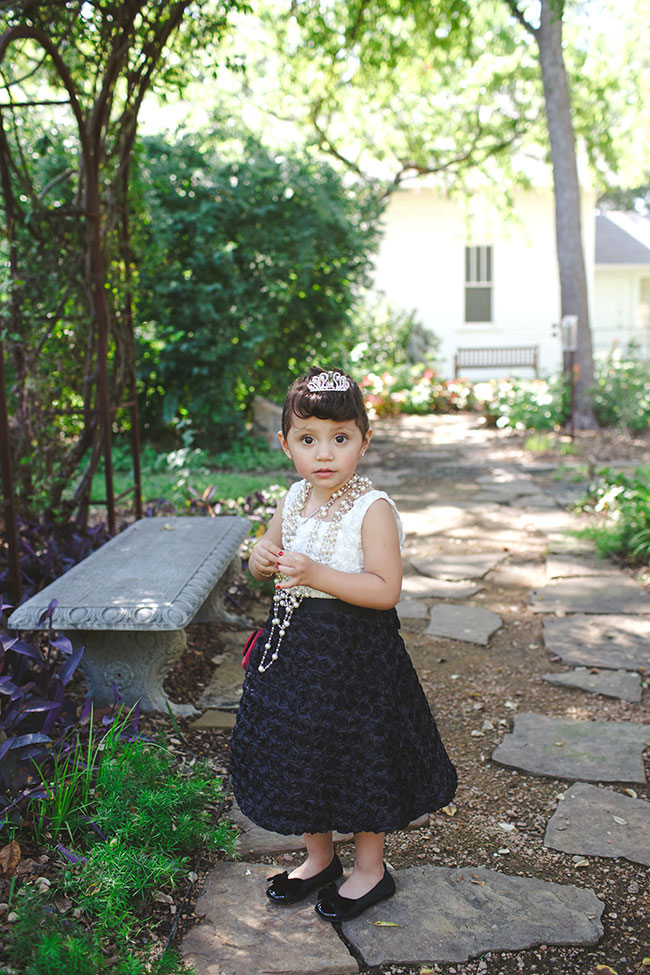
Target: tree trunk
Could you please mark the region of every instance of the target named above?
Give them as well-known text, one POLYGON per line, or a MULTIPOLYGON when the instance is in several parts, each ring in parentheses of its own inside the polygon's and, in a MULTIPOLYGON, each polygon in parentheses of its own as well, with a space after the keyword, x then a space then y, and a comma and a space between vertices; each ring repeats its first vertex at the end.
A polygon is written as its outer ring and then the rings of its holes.
POLYGON ((576 374, 574 422, 577 428, 593 428, 596 424, 590 398, 590 391, 594 381, 594 374, 585 264, 581 230, 580 193, 569 90, 562 49, 562 4, 555 0, 541 0, 541 24, 534 32, 538 46, 545 98, 545 105, 550 142, 554 187, 557 255, 559 267, 562 316, 575 314, 578 318, 578 344, 576 356, 576 374))

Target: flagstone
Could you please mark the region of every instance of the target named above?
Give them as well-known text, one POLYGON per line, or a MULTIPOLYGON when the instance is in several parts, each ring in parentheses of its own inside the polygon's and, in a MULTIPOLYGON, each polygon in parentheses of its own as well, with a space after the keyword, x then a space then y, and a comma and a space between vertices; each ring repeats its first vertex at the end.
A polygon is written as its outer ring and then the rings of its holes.
POLYGON ((366 966, 386 966, 392 963, 407 965, 438 962, 462 962, 488 951, 504 951, 522 949, 536 944, 581 945, 596 944, 604 932, 600 921, 604 906, 592 890, 499 873, 480 867, 451 868, 423 865, 393 872, 397 888, 395 896, 370 908, 361 916, 342 925, 344 935, 360 955, 366 966))
POLYGON ((414 598, 402 598, 396 606, 396 610, 400 619, 428 619, 429 613, 428 607, 422 602, 414 598))
POLYGON ((545 716, 540 714, 523 712, 515 716, 513 732, 508 734, 492 753, 492 759, 500 764, 551 777, 606 782, 646 782, 642 757, 642 753, 650 737, 650 726, 632 723, 583 721, 545 716))
POLYGON ((381 490, 394 487, 401 484, 410 471, 406 469, 394 469, 363 466, 359 468, 359 473, 368 478, 373 482, 373 487, 381 490))
POLYGON ((554 510, 548 510, 526 513, 526 525, 531 527, 546 534, 568 531, 575 529, 577 525, 577 518, 559 507, 554 510))
POLYGON ((544 643, 549 652, 560 657, 566 664, 590 666, 625 670, 650 669, 650 619, 641 616, 603 615, 596 616, 574 615, 560 619, 546 618, 543 622, 544 643))
POLYGON ((650 803, 606 788, 601 788, 578 781, 569 789, 564 792, 564 800, 559 802, 556 810, 547 826, 544 841, 546 847, 569 853, 587 856, 622 857, 631 861, 650 865, 650 803))
POLYGON ((557 509, 557 503, 556 499, 549 495, 542 493, 532 494, 521 495, 513 499, 511 503, 513 507, 523 508, 527 511, 543 511, 547 510, 551 511, 557 509))
MULTIPOLYGON (((237 828, 239 834, 238 841, 238 853, 242 856, 254 856, 296 851, 305 849, 303 835, 284 835, 261 828, 244 815, 234 799, 228 817, 237 828)), ((333 838, 335 843, 350 842, 353 838, 353 834, 341 834, 334 831, 333 838)), ((428 823, 428 815, 425 820, 421 825, 428 823)))
POLYGON ((527 561, 516 563, 503 563, 496 567, 491 578, 492 583, 497 587, 505 588, 518 587, 531 588, 543 584, 545 576, 544 567, 540 561, 534 562, 527 561))
POLYGON ((577 554, 595 554, 595 545, 592 540, 565 533, 550 533, 548 539, 548 551, 553 554, 573 556, 577 554))
POLYGON ((533 612, 556 612, 602 614, 622 613, 631 614, 650 614, 650 597, 632 580, 623 574, 616 572, 606 576, 557 579, 532 592, 530 603, 533 612))
POLYGON ((489 638, 502 624, 501 618, 496 614, 488 610, 464 605, 438 604, 431 609, 430 616, 430 623, 425 631, 426 635, 440 636, 482 645, 487 645, 489 638))
POLYGON ((234 712, 222 711, 218 709, 209 708, 196 720, 189 726, 195 730, 218 729, 231 729, 234 727, 236 716, 234 712))
MULTIPOLYGON (((453 506, 447 505, 434 505, 436 506, 421 507, 417 510, 411 511, 400 511, 405 534, 432 535, 445 531, 452 527, 462 525, 468 516, 465 509, 457 505, 453 506)), ((473 504, 474 498, 467 502, 473 504)))
POLYGON ((443 554, 430 558, 417 558, 411 559, 412 566, 419 572, 435 578, 459 581, 468 579, 481 578, 506 558, 507 554, 501 551, 482 552, 478 551, 473 553, 458 553, 457 555, 443 554))
POLYGON ((533 479, 525 478, 518 476, 505 476, 502 471, 500 475, 496 473, 489 475, 482 475, 477 478, 478 484, 482 486, 488 491, 499 491, 504 495, 510 497, 514 497, 526 495, 537 495, 541 493, 539 488, 533 479))
POLYGON ((592 693, 616 698, 638 703, 641 699, 641 680, 639 674, 625 671, 609 670, 594 673, 593 669, 581 667, 565 673, 548 673, 543 675, 543 680, 557 685, 578 688, 592 693))
MULTIPOLYGON (((216 668, 210 681, 197 702, 198 708, 206 708, 211 707, 223 710, 237 710, 241 696, 244 672, 241 665, 241 651, 238 657, 228 654, 216 668)), ((245 641, 242 639, 242 650, 245 641)))
POLYGON ((484 526, 478 523, 453 529, 445 533, 445 537, 478 543, 491 547, 497 546, 507 549, 533 545, 543 550, 547 547, 545 540, 540 536, 526 533, 523 529, 518 531, 507 528, 500 528, 492 524, 484 526))
POLYGON ((315 913, 312 899, 281 908, 271 903, 265 896, 266 879, 281 869, 267 864, 220 862, 207 876, 203 892, 197 900, 194 912, 204 919, 184 936, 181 948, 183 959, 188 966, 194 966, 201 975, 250 975, 264 971, 265 975, 351 975, 358 972, 358 966, 332 925, 322 922, 315 913))
POLYGON ((502 505, 506 506, 511 504, 512 500, 511 496, 495 488, 494 490, 482 490, 478 493, 472 499, 474 503, 502 505))
POLYGON ((620 578, 620 570, 612 570, 612 563, 593 555, 550 554, 546 560, 546 574, 549 579, 558 578, 593 576, 607 576, 611 578, 620 578))
POLYGON ((410 576, 403 577, 402 590, 402 595, 410 599, 436 598, 441 599, 463 599, 471 597, 483 589, 481 585, 467 581, 459 581, 439 580, 423 576, 410 576))

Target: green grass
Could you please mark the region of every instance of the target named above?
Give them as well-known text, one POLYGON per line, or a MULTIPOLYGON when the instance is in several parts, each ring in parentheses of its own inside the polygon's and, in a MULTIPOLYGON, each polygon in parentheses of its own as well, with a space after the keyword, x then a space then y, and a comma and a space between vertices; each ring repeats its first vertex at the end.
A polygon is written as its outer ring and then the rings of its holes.
MULTIPOLYGON (((286 475, 278 473, 262 473, 258 474, 209 470, 205 472, 191 472, 187 473, 175 471, 161 472, 142 471, 142 496, 145 503, 163 499, 179 507, 188 503, 192 497, 189 487, 201 495, 208 488, 215 486, 214 500, 218 500, 245 498, 256 491, 261 491, 275 484, 286 486, 286 475)), ((133 486, 132 474, 116 470, 114 474, 114 492, 116 497, 133 486)), ((97 473, 93 480, 91 498, 93 504, 101 504, 105 496, 104 473, 97 473)))
POLYGON ((525 449, 534 453, 543 453, 552 450, 554 445, 554 439, 550 434, 546 433, 535 432, 526 438, 524 445, 525 449))
MULTIPOLYGON (((191 498, 213 488, 212 501, 245 498, 274 484, 286 487, 286 472, 291 468, 290 462, 281 450, 273 449, 262 438, 246 437, 232 445, 228 452, 211 454, 201 449, 185 446, 172 450, 161 450, 151 443, 145 443, 141 451, 142 495, 145 503, 163 499, 177 507, 187 506, 191 498)), ((122 438, 117 438, 112 449, 114 490, 116 498, 133 487, 133 474, 130 444, 122 438)), ((93 480, 91 493, 92 503, 100 505, 105 497, 104 467, 102 462, 93 480)))
POLYGON ((573 465, 560 465, 556 467, 553 475, 553 479, 558 481, 562 480, 566 480, 578 483, 584 481, 589 475, 589 468, 587 464, 575 464, 573 465))

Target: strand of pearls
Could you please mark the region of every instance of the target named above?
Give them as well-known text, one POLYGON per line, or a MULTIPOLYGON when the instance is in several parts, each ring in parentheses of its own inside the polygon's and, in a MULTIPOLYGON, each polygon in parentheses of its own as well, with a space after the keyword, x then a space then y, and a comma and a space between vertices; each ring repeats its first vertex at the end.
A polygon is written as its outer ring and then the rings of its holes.
MULTIPOLYGON (((339 527, 345 514, 350 511, 357 499, 367 492, 372 486, 369 479, 354 474, 352 478, 330 496, 310 517, 314 519, 314 526, 307 541, 306 552, 317 561, 327 564, 333 554, 339 527), (328 523, 317 552, 316 547, 319 536, 319 524, 327 519, 329 511, 338 500, 339 505, 328 523)), ((296 586, 289 589, 276 591, 273 598, 272 629, 264 648, 258 671, 263 674, 278 658, 280 647, 294 613, 304 598, 312 590, 303 586, 296 586)), ((311 485, 305 481, 293 502, 283 514, 283 546, 289 549, 298 529, 300 514, 307 503, 311 492, 311 485)))

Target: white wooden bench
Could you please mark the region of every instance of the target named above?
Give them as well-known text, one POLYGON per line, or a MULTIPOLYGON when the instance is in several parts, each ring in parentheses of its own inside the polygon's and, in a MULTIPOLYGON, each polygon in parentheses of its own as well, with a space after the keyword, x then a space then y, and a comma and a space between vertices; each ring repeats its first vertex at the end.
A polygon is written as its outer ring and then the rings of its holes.
POLYGON ((169 702, 161 685, 170 667, 178 660, 186 646, 185 627, 192 622, 223 621, 245 623, 225 610, 224 595, 239 565, 239 547, 251 528, 247 520, 236 516, 147 518, 139 520, 15 610, 9 619, 9 626, 18 630, 41 630, 40 617, 54 598, 58 602, 53 615, 54 629, 66 632, 74 646, 86 646, 80 666, 89 683, 89 690, 97 706, 113 702, 112 682, 116 683, 129 707, 139 701, 142 709, 166 711, 167 705, 177 714, 190 715, 197 713, 193 706, 169 702))
POLYGON ((477 368, 485 369, 496 368, 513 368, 526 367, 534 370, 534 376, 538 375, 539 350, 537 346, 510 346, 504 347, 457 348, 454 358, 454 374, 456 378, 460 375, 461 370, 477 368))

